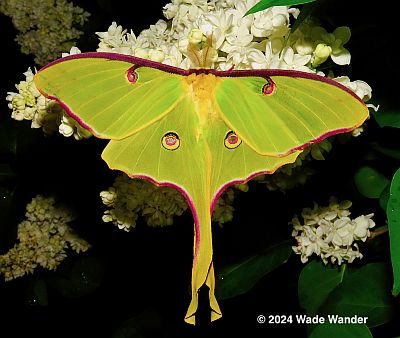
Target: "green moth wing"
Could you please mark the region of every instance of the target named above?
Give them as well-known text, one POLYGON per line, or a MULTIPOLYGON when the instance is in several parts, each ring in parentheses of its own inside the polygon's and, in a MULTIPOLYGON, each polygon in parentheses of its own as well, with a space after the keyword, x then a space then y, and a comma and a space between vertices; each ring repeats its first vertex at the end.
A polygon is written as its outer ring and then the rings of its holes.
POLYGON ((198 290, 204 284, 208 285, 211 310, 211 320, 221 318, 221 312, 214 294, 215 285, 214 268, 212 260, 212 240, 211 215, 219 195, 230 185, 244 182, 262 173, 272 173, 281 166, 294 162, 304 147, 334 134, 351 130, 361 125, 368 116, 368 109, 358 98, 343 86, 318 76, 305 73, 279 70, 221 72, 209 69, 184 70, 133 57, 110 53, 84 53, 57 60, 39 71, 34 78, 37 87, 44 95, 58 101, 72 117, 99 137, 111 139, 101 155, 110 168, 123 171, 131 177, 147 179, 157 184, 171 186, 177 189, 185 196, 193 213, 195 233, 192 276, 192 298, 185 318, 186 322, 194 324, 198 301, 198 290))
POLYGON ((97 58, 72 58, 67 62, 57 62, 42 69, 35 75, 35 84, 47 97, 56 99, 65 103, 65 107, 71 116, 75 118, 81 125, 88 129, 96 136, 103 138, 121 139, 128 136, 153 123, 167 114, 182 97, 181 81, 178 76, 152 67, 142 67, 119 59, 97 58))
MULTIPOLYGON (((215 94, 215 99, 220 110, 221 118, 248 144, 256 151, 262 154, 272 156, 284 156, 294 150, 301 149, 313 143, 318 142, 330 135, 352 130, 363 123, 368 116, 368 110, 358 97, 354 94, 331 80, 321 77, 317 78, 314 74, 292 71, 280 71, 270 71, 265 76, 225 77, 217 88, 215 94)), ((244 71, 250 75, 253 71, 244 71)))

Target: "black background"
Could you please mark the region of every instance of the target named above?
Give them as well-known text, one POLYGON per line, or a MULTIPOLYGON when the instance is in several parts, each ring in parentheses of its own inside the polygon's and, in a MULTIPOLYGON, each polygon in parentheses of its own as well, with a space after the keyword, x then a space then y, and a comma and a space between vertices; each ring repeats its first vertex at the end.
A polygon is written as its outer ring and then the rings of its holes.
MULTIPOLYGON (((0 337, 21 337, 27 335, 61 337, 110 337, 127 320, 147 309, 162 314, 163 337, 227 337, 240 332, 250 337, 274 337, 284 334, 305 337, 307 332, 303 326, 276 326, 258 325, 255 319, 258 314, 294 314, 303 312, 297 302, 297 277, 302 267, 297 256, 293 256, 288 264, 264 279, 245 295, 222 302, 223 319, 211 324, 207 323, 208 312, 206 294, 202 293, 198 324, 195 328, 184 323, 183 319, 189 300, 188 288, 190 279, 193 232, 191 215, 187 213, 176 221, 173 227, 152 229, 140 223, 134 231, 126 233, 109 224, 102 223, 101 216, 103 210, 98 193, 112 185, 116 173, 111 173, 99 156, 106 142, 93 139, 81 142, 60 137, 45 138, 40 130, 31 130, 28 122, 11 122, 5 98, 7 91, 14 91, 14 85, 24 79, 23 72, 34 66, 33 57, 21 54, 18 45, 14 40, 16 33, 9 18, 0 15, 0 31, 2 35, 2 63, 0 90, 4 98, 0 103, 0 124, 18 130, 23 153, 14 164, 18 174, 17 202, 13 212, 15 225, 1 224, 2 248, 3 252, 12 246, 17 224, 23 219, 25 205, 37 194, 54 194, 75 209, 80 216, 78 227, 81 235, 94 246, 86 255, 98 258, 106 268, 103 281, 96 293, 77 299, 66 299, 50 289, 48 307, 34 307, 28 297, 30 277, 25 277, 10 283, 0 283, 0 337)), ((289 237, 288 220, 304 206, 311 206, 316 197, 323 203, 331 194, 345 199, 354 192, 348 171, 356 167, 355 152, 364 153, 361 141, 357 141, 343 154, 335 150, 331 154, 333 159, 347 164, 333 168, 327 163, 316 163, 317 173, 305 189, 296 189, 285 195, 279 192, 265 193, 265 188, 251 183, 251 195, 241 194, 236 198, 234 222, 222 228, 214 227, 214 245, 215 265, 228 263, 247 256, 273 239, 269 228, 281 226, 275 237, 289 237)), ((373 6, 359 1, 327 1, 318 14, 328 31, 343 25, 351 27, 352 38, 346 46, 352 53, 351 80, 364 79, 373 89, 373 102, 381 105, 381 109, 397 109, 399 65, 397 48, 399 43, 398 14, 397 9, 380 2, 373 6)), ((166 1, 81 0, 73 2, 92 14, 85 28, 85 35, 76 45, 83 51, 94 51, 99 41, 93 32, 106 30, 113 21, 138 34, 162 17, 161 10, 166 1)), ((385 216, 373 205, 355 200, 354 215, 372 209, 382 221, 385 216)), ((375 337, 394 337, 400 333, 393 323, 373 332, 375 337)), ((145 335, 145 337, 160 337, 159 333, 145 335)), ((151 322, 143 325, 153 326, 151 322)))

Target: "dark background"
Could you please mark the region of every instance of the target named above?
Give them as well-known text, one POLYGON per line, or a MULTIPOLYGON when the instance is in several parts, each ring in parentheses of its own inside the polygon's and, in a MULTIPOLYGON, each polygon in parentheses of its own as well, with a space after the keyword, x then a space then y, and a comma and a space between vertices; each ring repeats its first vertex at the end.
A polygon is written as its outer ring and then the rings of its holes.
MULTIPOLYGON (((0 15, 0 30, 2 34, 2 65, 0 89, 4 99, 0 101, 0 123, 4 130, 16 130, 20 155, 12 161, 18 178, 10 216, 0 218, 1 254, 14 244, 17 224, 23 219, 25 205, 37 194, 55 195, 74 208, 81 217, 73 225, 94 247, 82 256, 97 261, 102 283, 92 292, 80 297, 65 297, 48 283, 48 306, 38 306, 32 288, 38 278, 48 281, 52 279, 52 272, 40 271, 9 283, 0 282, 0 337, 21 337, 28 334, 58 337, 110 337, 130 319, 139 315, 140 326, 137 333, 120 337, 223 337, 242 332, 251 337, 273 337, 284 334, 305 337, 307 332, 303 326, 277 326, 257 325, 256 315, 303 313, 297 302, 297 278, 302 266, 298 256, 293 255, 288 263, 262 280, 249 293, 220 303, 224 318, 211 324, 206 323, 208 314, 206 292, 202 293, 198 324, 194 328, 182 322, 190 297, 188 292, 192 259, 193 231, 191 214, 187 213, 170 227, 153 229, 140 222, 135 230, 127 233, 101 221, 103 209, 98 193, 112 185, 116 173, 111 173, 99 156, 107 141, 95 139, 79 142, 59 136, 45 138, 41 130, 31 130, 29 122, 12 122, 5 98, 7 91, 15 91, 14 85, 24 79, 23 72, 34 66, 33 57, 21 54, 18 45, 14 40, 16 33, 9 18, 0 15)), ((216 266, 229 263, 247 256, 278 238, 290 238, 290 231, 287 222, 305 206, 311 206, 313 199, 325 203, 331 194, 341 199, 352 198, 354 215, 374 211, 378 221, 384 221, 385 215, 372 203, 358 200, 349 174, 358 164, 357 156, 367 151, 362 140, 357 140, 344 151, 334 149, 329 161, 317 162, 314 167, 317 171, 305 188, 297 188, 287 193, 269 192, 260 185, 250 183, 251 192, 239 194, 236 199, 234 221, 221 228, 214 226, 214 253, 216 266)), ((346 46, 352 54, 352 66, 348 69, 352 80, 360 79, 366 81, 373 89, 373 102, 388 110, 397 108, 399 66, 397 48, 398 42, 397 9, 380 2, 373 6, 357 1, 327 1, 318 14, 328 32, 342 25, 351 27, 352 38, 346 46)), ((106 30, 113 21, 138 34, 162 17, 161 10, 166 1, 144 1, 108 0, 88 1, 81 0, 73 2, 92 14, 85 28, 85 36, 76 44, 83 52, 96 50, 98 39, 93 32, 106 30)), ((374 331, 374 337, 393 337, 400 334, 395 322, 374 331)), ((78 257, 72 253, 57 273, 63 275, 78 257)))

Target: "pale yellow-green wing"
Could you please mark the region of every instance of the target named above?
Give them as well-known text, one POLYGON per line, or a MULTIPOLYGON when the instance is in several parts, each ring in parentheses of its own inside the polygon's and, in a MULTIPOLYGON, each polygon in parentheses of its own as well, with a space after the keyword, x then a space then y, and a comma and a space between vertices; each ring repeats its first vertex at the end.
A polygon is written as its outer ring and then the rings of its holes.
POLYGON ((302 149, 313 143, 318 142, 329 136, 339 133, 350 131, 359 126, 369 117, 368 107, 351 91, 335 81, 317 75, 302 72, 278 70, 254 70, 240 72, 236 71, 226 72, 228 76, 222 78, 215 90, 214 98, 221 117, 243 140, 258 153, 273 156, 283 156, 296 150, 302 149))
MULTIPOLYGON (((88 129, 95 135, 102 138, 121 139, 130 135, 150 125, 168 114, 182 98, 182 75, 169 73, 159 69, 143 66, 146 62, 152 65, 155 63, 137 58, 119 55, 117 60, 114 53, 83 53, 59 59, 40 70, 34 77, 34 81, 38 89, 46 96, 59 102, 69 114, 73 117, 83 126, 88 129)), ((163 68, 168 69, 164 64, 163 68)))

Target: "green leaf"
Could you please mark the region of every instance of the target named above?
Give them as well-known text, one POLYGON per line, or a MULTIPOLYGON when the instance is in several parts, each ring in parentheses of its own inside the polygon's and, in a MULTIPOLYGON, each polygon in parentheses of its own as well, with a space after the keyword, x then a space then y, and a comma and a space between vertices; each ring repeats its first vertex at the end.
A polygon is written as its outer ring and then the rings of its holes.
POLYGON ((0 186, 0 215, 4 215, 7 213, 11 206, 15 191, 15 189, 12 190, 4 187, 0 186))
POLYGON ((305 4, 302 8, 298 17, 297 17, 290 30, 289 35, 294 33, 298 28, 302 22, 304 22, 307 18, 311 16, 311 15, 319 5, 319 3, 322 0, 318 1, 312 1, 309 3, 305 4))
POLYGON ((382 209, 386 212, 387 208, 387 204, 390 196, 390 188, 391 184, 389 183, 382 192, 379 198, 379 203, 382 209))
POLYGON ((161 319, 159 314, 149 309, 146 309, 140 314, 124 322, 116 331, 111 338, 144 338, 163 337, 165 334, 161 319))
POLYGON ((0 128, 0 155, 6 155, 10 154, 15 155, 17 151, 17 133, 14 128, 13 128, 8 124, 10 123, 6 123, 6 125, 2 125, 0 128))
POLYGON ((309 316, 313 316, 317 314, 319 309, 333 289, 342 282, 344 272, 346 268, 346 264, 340 268, 332 265, 324 266, 321 262, 313 261, 306 265, 300 273, 298 285, 298 292, 299 302, 309 316), (315 287, 310 287, 311 284, 315 287))
POLYGON ((342 281, 329 295, 320 309, 321 313, 326 315, 335 314, 342 316, 352 316, 357 315, 361 317, 369 317, 366 324, 369 328, 384 324, 392 318, 394 309, 392 299, 390 292, 391 274, 390 269, 386 263, 371 263, 359 268, 347 268, 342 281))
POLYGON ((17 189, 17 186, 10 187, 4 186, 0 186, 0 248, 0 252, 4 253, 10 249, 10 245, 12 246, 15 241, 17 220, 20 216, 16 208, 16 199, 15 197, 17 189))
POLYGON ((366 197, 371 198, 379 198, 387 185, 389 181, 386 177, 373 168, 369 166, 363 166, 358 169, 354 177, 354 181, 359 192, 366 197))
POLYGON ((318 0, 320 1, 315 1, 310 3, 306 3, 302 8, 299 15, 298 16, 291 27, 289 33, 285 38, 282 48, 280 52, 279 57, 281 57, 281 54, 285 47, 286 47, 289 40, 291 36, 307 18, 311 16, 311 15, 316 9, 319 5, 322 0, 318 0))
POLYGON ((308 316, 320 315, 327 319, 329 315, 352 316, 357 315, 361 317, 368 317, 366 324, 369 328, 380 325, 389 321, 393 314, 393 306, 392 299, 390 295, 390 283, 391 275, 390 270, 386 264, 382 263, 372 263, 359 268, 346 267, 342 266, 341 270, 335 267, 329 266, 324 266, 322 263, 312 262, 305 266, 300 274, 298 287, 300 305, 305 309, 308 316))
POLYGON ((274 6, 287 6, 298 5, 313 2, 317 0, 262 0, 259 2, 251 8, 245 13, 245 16, 261 11, 274 6))
POLYGON ((394 280, 393 291, 393 295, 397 296, 400 292, 400 169, 398 169, 393 177, 390 189, 390 193, 386 209, 388 221, 390 240, 390 248, 392 265, 394 280))
POLYGON ((390 110, 388 111, 383 111, 381 112, 379 111, 373 114, 372 114, 380 127, 391 127, 400 128, 400 111, 395 110, 395 111, 390 110))
POLYGON ((264 251, 247 259, 232 265, 227 266, 216 272, 217 280, 216 297, 221 300, 233 297, 247 292, 264 276, 286 262, 292 253, 292 249, 289 241, 284 241, 268 248, 264 251))
POLYGON ((336 337, 345 338, 371 338, 373 337, 370 331, 366 325, 362 324, 339 324, 337 325, 326 322, 326 323, 318 325, 313 331, 308 338, 338 338, 336 337))
POLYGON ((58 276, 52 276, 52 277, 48 279, 48 281, 49 285, 58 291, 63 297, 68 298, 72 298, 77 297, 77 296, 70 280, 66 278, 58 276))
POLYGON ((8 181, 15 178, 16 175, 14 171, 12 170, 10 165, 8 164, 1 164, 0 162, 0 182, 3 182, 8 181))
POLYGON ((391 157, 395 159, 400 160, 400 150, 396 148, 396 149, 389 148, 377 145, 374 145, 373 148, 377 151, 387 156, 391 157))

